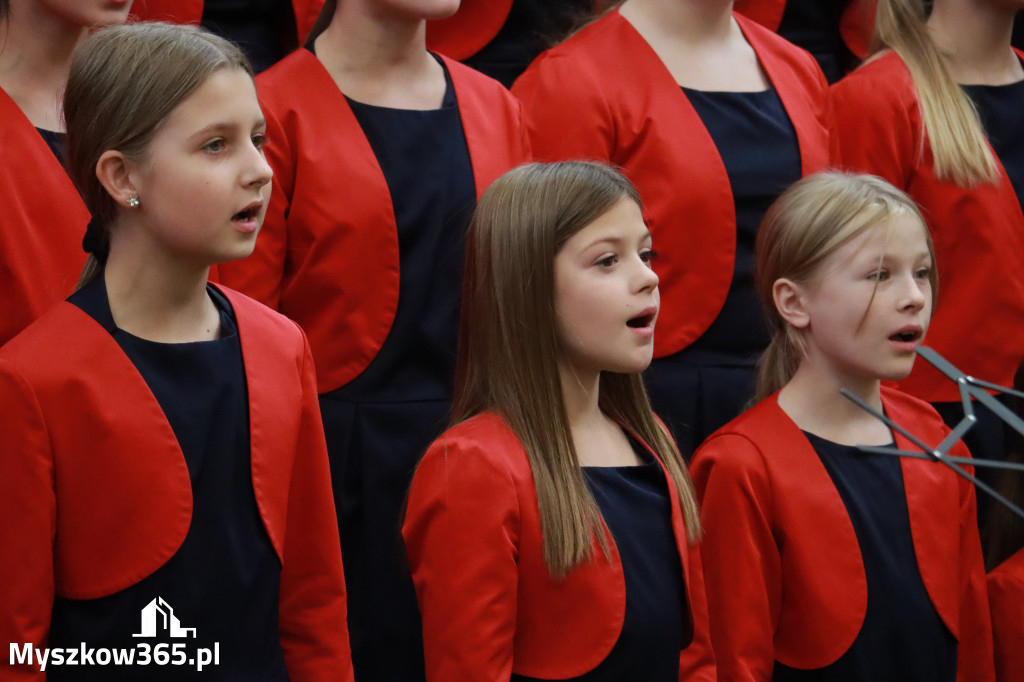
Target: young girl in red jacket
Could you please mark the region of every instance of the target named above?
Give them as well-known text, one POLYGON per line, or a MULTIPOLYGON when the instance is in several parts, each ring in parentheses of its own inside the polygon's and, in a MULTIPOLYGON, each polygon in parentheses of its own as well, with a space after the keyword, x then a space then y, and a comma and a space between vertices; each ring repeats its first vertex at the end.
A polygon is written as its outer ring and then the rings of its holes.
POLYGON ((524 166, 504 175, 485 193, 474 216, 468 247, 452 427, 431 446, 414 475, 403 532, 422 615, 428 680, 714 680, 714 660, 708 644, 703 583, 695 541, 700 529, 691 485, 676 447, 650 409, 639 374, 650 362, 659 304, 658 277, 650 267, 654 254, 635 190, 622 176, 600 164, 573 162, 524 166))
MULTIPOLYGON (((1024 168, 1024 122, 1019 115, 1024 103, 1024 68, 1020 54, 1011 47, 1012 25, 1022 3, 1002 0, 933 0, 927 14, 923 0, 879 0, 875 40, 884 50, 833 87, 842 163, 850 169, 883 177, 915 199, 925 216, 935 244, 944 294, 936 307, 928 344, 968 375, 1004 386, 1011 386, 1016 368, 1024 356, 1024 338, 1017 331, 1024 326, 1024 168)), ((919 363, 898 388, 933 404, 950 425, 964 417, 956 385, 926 363, 919 363)), ((965 442, 976 457, 1001 458, 1008 451, 1004 425, 984 405, 975 406, 978 423, 965 435, 965 442)), ((978 470, 986 478, 990 470, 978 470)))
POLYGON ((210 266, 250 254, 267 205, 271 172, 262 153, 265 125, 246 58, 231 43, 194 28, 143 24, 105 29, 83 43, 72 66, 64 101, 70 174, 93 216, 84 245, 91 254, 79 290, 0 349, 0 547, 0 640, 49 651, 48 667, 12 659, 3 679, 182 679, 351 680, 343 575, 310 350, 298 325, 244 296, 207 283, 210 266), (111 652, 132 650, 132 665, 111 664, 111 652), (93 651, 70 666, 68 651, 93 651))
MULTIPOLYGON (((842 680, 959 681, 992 679, 992 647, 973 487, 946 466, 930 461, 861 452, 857 446, 915 446, 840 393, 845 389, 930 445, 937 445, 948 431, 929 405, 880 384, 909 374, 929 323, 936 283, 932 245, 920 213, 908 197, 878 178, 830 173, 811 177, 794 185, 769 209, 757 243, 757 287, 775 331, 758 372, 762 401, 708 439, 693 457, 691 471, 701 505, 704 561, 712 636, 722 680, 842 680)), ((961 443, 953 451, 968 454, 961 443)))
POLYGON ((3 207, 3 217, 0 221, 0 346, 45 312, 73 292, 86 257, 78 247, 90 216, 62 167, 64 138, 60 103, 74 49, 94 27, 125 22, 132 2, 110 2, 106 0, 0 0, 0 140, 0 203, 3 207))

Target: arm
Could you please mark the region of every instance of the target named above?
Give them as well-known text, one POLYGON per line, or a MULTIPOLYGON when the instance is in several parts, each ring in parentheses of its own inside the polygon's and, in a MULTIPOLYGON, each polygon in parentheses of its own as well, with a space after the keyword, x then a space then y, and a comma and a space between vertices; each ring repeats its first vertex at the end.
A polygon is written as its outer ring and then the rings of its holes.
MULTIPOLYGON (((995 679, 992 633, 984 566, 977 521, 975 490, 973 484, 958 476, 960 495, 960 573, 959 638, 957 650, 957 682, 989 682, 995 679)), ((961 441, 950 453, 960 456, 969 456, 967 449, 961 441)))
POLYGON ((287 527, 282 568, 279 622, 280 636, 290 678, 294 682, 352 680, 353 676, 347 627, 346 598, 341 552, 333 501, 327 452, 317 398, 314 368, 309 348, 304 338, 301 366, 302 412, 299 435, 296 447, 288 503, 287 527))
POLYGON ((38 404, 30 388, 13 368, 0 359, 0 547, 4 548, 0 556, 0 640, 4 649, 0 658, 0 678, 7 680, 44 680, 45 676, 35 664, 12 665, 10 646, 15 643, 23 653, 25 643, 37 648, 46 646, 54 597, 54 551, 56 519, 56 506, 53 459, 46 427, 38 404))
POLYGON ((718 663, 718 680, 767 681, 771 679, 774 663, 774 634, 781 598, 780 553, 773 537, 771 491, 761 453, 754 444, 742 436, 727 434, 711 437, 694 455, 691 470, 701 508, 704 537, 701 547, 712 643, 718 663))
POLYGON ((511 679, 516 616, 518 574, 516 561, 520 522, 517 493, 509 473, 488 457, 478 444, 463 439, 443 437, 431 446, 416 472, 411 486, 403 534, 422 616, 427 680, 434 682, 491 682, 511 679))

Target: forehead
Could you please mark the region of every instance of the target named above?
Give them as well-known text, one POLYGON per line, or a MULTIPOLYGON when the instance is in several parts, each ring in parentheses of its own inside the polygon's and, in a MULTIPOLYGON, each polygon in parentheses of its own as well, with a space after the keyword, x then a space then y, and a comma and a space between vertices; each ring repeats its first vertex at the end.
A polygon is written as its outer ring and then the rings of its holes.
POLYGON ((191 93, 174 108, 164 121, 163 128, 182 129, 200 128, 216 123, 243 123, 250 126, 253 120, 262 118, 253 80, 243 69, 228 67, 223 67, 213 72, 191 93))
POLYGON ((886 218, 868 226, 839 247, 828 260, 832 261, 862 257, 870 257, 877 258, 886 256, 901 257, 917 257, 923 255, 930 255, 930 249, 927 228, 916 214, 909 211, 899 211, 886 218))
POLYGON ((639 206, 630 198, 621 198, 610 209, 576 233, 568 240, 563 248, 571 250, 586 249, 588 246, 606 241, 627 241, 632 242, 649 238, 650 234, 644 220, 639 206))

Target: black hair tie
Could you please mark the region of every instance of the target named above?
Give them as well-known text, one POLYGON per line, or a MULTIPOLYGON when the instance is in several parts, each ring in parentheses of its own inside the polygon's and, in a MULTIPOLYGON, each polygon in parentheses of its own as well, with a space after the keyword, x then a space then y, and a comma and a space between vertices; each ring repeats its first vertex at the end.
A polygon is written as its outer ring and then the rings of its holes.
POLYGON ((91 254, 97 258, 101 264, 105 264, 109 251, 109 238, 106 230, 103 221, 93 215, 88 224, 82 243, 82 247, 85 252, 91 254))

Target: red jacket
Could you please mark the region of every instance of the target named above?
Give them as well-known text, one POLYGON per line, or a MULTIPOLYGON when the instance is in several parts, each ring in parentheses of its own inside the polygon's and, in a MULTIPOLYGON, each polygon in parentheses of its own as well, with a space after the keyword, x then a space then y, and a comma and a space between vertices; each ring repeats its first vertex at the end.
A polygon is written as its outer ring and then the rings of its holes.
MULTIPOLYGON (((320 61, 308 50, 299 50, 257 78, 258 91, 268 123, 267 157, 275 172, 269 208, 254 253, 249 258, 220 266, 220 280, 251 295, 299 323, 308 335, 316 362, 319 392, 328 392, 350 382, 370 364, 388 335, 397 308, 399 291, 399 254, 397 229, 389 189, 374 154, 346 100, 320 61)), ((454 86, 474 174, 477 199, 496 177, 530 158, 519 105, 500 84, 456 62, 445 59, 454 86)))
MULTIPOLYGON (((968 375, 1010 387, 1024 352, 1024 244, 1024 214, 1010 181, 1000 165, 1000 182, 964 189, 951 182, 936 180, 930 147, 922 144, 922 123, 916 93, 907 68, 897 54, 889 52, 861 67, 832 87, 843 162, 852 169, 879 175, 909 194, 920 205, 934 240, 940 286, 926 342, 968 375)), ((919 362, 909 377, 898 384, 901 389, 930 402, 960 400, 956 385, 928 364, 919 362)))
MULTIPOLYGON (((544 560, 535 486, 527 456, 518 438, 500 417, 486 413, 455 426, 431 446, 416 472, 411 489, 403 533, 422 615, 427 679, 439 681, 508 680, 512 673, 547 679, 563 679, 578 676, 594 668, 606 658, 619 637, 626 609, 625 580, 621 563, 611 535, 612 560, 595 559, 593 563, 574 569, 562 581, 551 578, 544 560)), ((682 514, 672 480, 666 474, 672 505, 672 519, 690 605, 694 639, 680 656, 680 680, 715 680, 714 656, 709 646, 703 581, 697 547, 688 545, 682 514)))
POLYGON ((0 204, 4 215, 0 222, 0 345, 4 344, 46 311, 73 293, 86 259, 81 245, 89 215, 77 191, 45 141, 13 100, 0 88, 0 204))
MULTIPOLYGON (((204 7, 204 0, 135 0, 131 12, 141 21, 167 21, 177 23, 198 25, 201 20, 204 7)), ((295 14, 298 41, 301 45, 308 35, 321 10, 324 0, 291 0, 295 14)))
MULTIPOLYGON (((0 543, 7 557, 0 566, 0 641, 41 645, 46 640, 54 594, 73 599, 92 599, 119 592, 153 573, 177 551, 191 526, 192 494, 188 469, 172 428, 144 380, 108 332, 75 305, 65 301, 0 350, 0 472, 0 543)), ((279 625, 282 646, 291 680, 351 680, 344 581, 327 458, 309 349, 298 326, 238 293, 224 290, 236 313, 248 389, 253 486, 260 515, 282 566, 279 625)), ((2 676, 7 679, 46 679, 36 668, 24 666, 2 676)))
MULTIPOLYGON (((853 54, 862 59, 867 58, 874 29, 874 22, 877 0, 849 0, 840 22, 840 32, 847 46, 853 54)), ((741 13, 773 31, 777 31, 781 23, 788 0, 736 0, 734 7, 735 11, 741 13)))
POLYGON ((998 566, 989 574, 987 579, 989 602, 991 613, 996 665, 996 681, 1001 682, 1019 682, 1024 674, 1024 548, 998 566))
MULTIPOLYGON (((865 617, 868 597, 865 571, 855 531, 838 491, 809 441, 771 396, 711 436, 695 454, 690 467, 701 504, 705 535, 702 546, 713 644, 719 661, 719 680, 770 680, 775 661, 797 669, 817 669, 835 662, 855 641, 865 617)), ((929 461, 902 458, 901 463, 914 548, 923 583, 941 619, 958 640, 958 682, 992 680, 992 644, 973 486, 944 466, 929 461)), ((882 399, 886 415, 928 443, 937 444, 948 431, 930 406, 891 389, 883 389, 882 399)), ((914 449, 906 439, 896 433, 897 447, 914 449)), ((963 455, 967 451, 960 443, 954 450, 963 455)))
MULTIPOLYGON (((513 93, 522 100, 535 156, 538 160, 595 159, 617 164, 638 188, 659 255, 657 264, 663 303, 655 345, 657 358, 680 352, 707 330, 723 306, 733 277, 736 245, 735 209, 727 172, 712 139, 692 105, 650 46, 616 10, 555 47, 541 55, 513 86, 513 93)), ((825 80, 812 57, 761 26, 737 14, 736 20, 762 63, 796 130, 804 175, 823 169, 829 164, 832 117, 825 80)))

